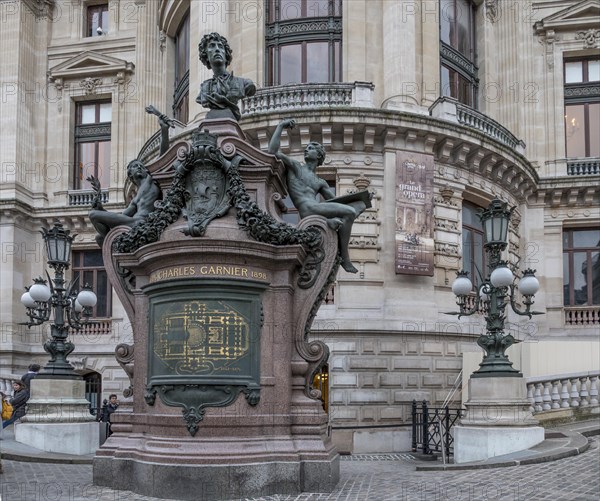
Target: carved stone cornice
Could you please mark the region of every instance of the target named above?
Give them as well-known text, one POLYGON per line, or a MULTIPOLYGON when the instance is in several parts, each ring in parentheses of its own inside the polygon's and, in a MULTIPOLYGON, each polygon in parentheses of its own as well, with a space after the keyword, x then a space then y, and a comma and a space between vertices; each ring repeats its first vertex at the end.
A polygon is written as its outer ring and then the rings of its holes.
MULTIPOLYGON (((441 177, 447 182, 463 178, 467 182, 475 176, 480 176, 499 189, 510 191, 521 203, 537 189, 538 174, 524 156, 497 139, 497 134, 485 134, 460 125, 421 116, 410 116, 414 123, 409 123, 408 115, 396 112, 376 110, 363 116, 361 123, 353 123, 352 110, 328 112, 327 132, 332 136, 332 144, 341 145, 334 150, 328 149, 328 158, 347 158, 349 162, 355 162, 356 154, 353 150, 353 145, 375 138, 370 156, 397 149, 408 150, 433 155, 440 166, 441 177), (344 137, 352 137, 351 141, 344 141, 344 137), (453 166, 450 170, 446 167, 453 166)), ((266 114, 264 123, 259 112, 244 120, 244 129, 254 145, 266 149, 267 141, 261 138, 270 138, 274 129, 273 113, 266 114)), ((317 109, 293 112, 297 123, 310 123, 310 138, 318 138, 321 133, 321 115, 317 109)), ((299 127, 289 131, 289 153, 301 156, 303 142, 299 136, 299 127)), ((343 160, 334 160, 329 166, 342 167, 343 160)), ((517 146, 522 147, 522 143, 517 140, 517 146)))
POLYGON ((582 178, 567 177, 563 178, 544 179, 540 182, 536 199, 538 203, 542 203, 549 207, 557 208, 560 207, 573 207, 578 206, 590 208, 597 208, 600 203, 600 175, 595 175, 582 178))
POLYGON ((117 58, 92 51, 86 51, 55 66, 47 71, 48 80, 53 83, 58 81, 62 85, 65 80, 79 80, 87 78, 94 78, 104 76, 111 76, 116 77, 120 74, 124 76, 133 73, 135 66, 133 63, 117 58))
POLYGON ((598 16, 600 13, 600 0, 583 0, 544 18, 534 24, 534 29, 538 35, 544 35, 551 31, 574 32, 598 27, 598 16))

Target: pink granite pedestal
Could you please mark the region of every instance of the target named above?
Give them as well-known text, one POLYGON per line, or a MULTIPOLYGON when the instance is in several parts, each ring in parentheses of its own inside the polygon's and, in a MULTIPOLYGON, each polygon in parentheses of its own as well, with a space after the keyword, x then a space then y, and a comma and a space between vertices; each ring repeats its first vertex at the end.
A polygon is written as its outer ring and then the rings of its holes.
MULTIPOLYGON (((127 311, 133 327, 134 346, 123 348, 131 358, 133 412, 113 415, 113 433, 93 458, 94 484, 167 499, 230 499, 280 494, 332 491, 339 479, 339 457, 326 433, 327 418, 317 392, 311 388, 312 375, 326 359, 328 351, 323 342, 307 343, 306 332, 337 268, 337 236, 321 217, 312 216, 303 220, 298 229, 316 228, 322 237, 323 260, 310 288, 299 287, 301 265, 307 260, 307 248, 302 245, 276 245, 254 239, 239 224, 235 206, 225 215, 210 222, 201 238, 184 235, 188 223, 182 216, 163 231, 159 240, 145 245, 130 253, 113 253, 113 243, 130 228, 115 228, 106 238, 103 251, 109 277, 127 311), (255 367, 245 380, 243 370, 238 374, 248 387, 230 387, 231 402, 220 406, 204 406, 202 419, 195 424, 184 419, 184 407, 168 401, 174 393, 188 402, 205 401, 213 387, 226 388, 229 376, 235 378, 236 363, 220 365, 218 374, 211 364, 171 363, 162 348, 183 354, 197 349, 203 343, 214 343, 206 349, 228 354, 244 367, 255 367), (211 312, 215 327, 188 323, 187 339, 176 341, 166 325, 176 325, 178 306, 187 311, 191 308, 224 308, 232 314, 224 319, 211 312), (218 344, 220 321, 222 325, 243 324, 243 339, 234 347, 218 344), (121 276, 123 268, 135 276, 135 284, 121 276), (255 366, 245 358, 257 357, 255 366)), ((278 202, 285 193, 282 163, 248 144, 234 121, 206 121, 199 127, 218 135, 219 150, 229 159, 243 158, 239 170, 249 196, 262 210, 281 222, 278 202)), ((179 149, 189 151, 189 144, 178 143, 148 168, 166 192, 176 168, 179 149)))

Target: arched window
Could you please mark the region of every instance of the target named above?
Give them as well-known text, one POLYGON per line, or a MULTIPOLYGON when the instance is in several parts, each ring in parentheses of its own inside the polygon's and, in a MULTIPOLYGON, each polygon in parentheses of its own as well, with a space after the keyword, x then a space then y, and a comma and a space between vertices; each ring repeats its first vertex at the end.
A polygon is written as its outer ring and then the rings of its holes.
POLYGON ((341 0, 266 0, 267 15, 266 34, 266 86, 299 83, 340 82, 342 77, 342 11, 341 0))

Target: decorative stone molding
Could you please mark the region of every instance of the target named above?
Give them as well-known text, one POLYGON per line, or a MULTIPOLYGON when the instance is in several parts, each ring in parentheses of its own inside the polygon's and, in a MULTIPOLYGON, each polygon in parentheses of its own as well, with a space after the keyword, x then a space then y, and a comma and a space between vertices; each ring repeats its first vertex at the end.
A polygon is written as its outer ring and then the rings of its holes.
POLYGON ((576 40, 584 40, 586 48, 592 48, 600 46, 600 29, 589 29, 586 31, 579 31, 576 36, 576 40))
POLYGON ((487 20, 494 24, 498 19, 498 0, 485 0, 485 12, 487 20))
POLYGON ((160 30, 159 35, 159 48, 161 52, 165 52, 164 51, 166 48, 167 35, 166 34, 163 30, 160 30))
POLYGON ((96 94, 97 90, 97 87, 101 85, 103 81, 102 78, 97 77, 95 78, 91 77, 87 77, 79 82, 79 86, 84 89, 86 95, 96 94))
POLYGON ((22 0, 22 4, 27 6, 31 11, 35 15, 36 19, 41 19, 50 17, 53 8, 55 4, 55 0, 22 0))
POLYGON ((368 189, 369 185, 370 187, 371 181, 362 173, 360 173, 360 176, 354 179, 353 178, 353 182, 356 187, 359 191, 368 189))
POLYGON ((460 229, 458 221, 447 219, 448 218, 435 217, 434 226, 435 224, 435 229, 454 232, 459 232, 460 234, 460 229))
POLYGON ((85 79, 106 76, 118 77, 124 80, 125 77, 133 73, 135 66, 133 63, 121 59, 91 51, 86 51, 50 69, 47 73, 48 81, 54 84, 58 79, 64 85, 62 82, 69 80, 85 79))
POLYGON ((446 185, 445 187, 440 190, 440 195, 442 196, 443 202, 448 205, 451 201, 454 191, 448 186, 450 185, 446 185))

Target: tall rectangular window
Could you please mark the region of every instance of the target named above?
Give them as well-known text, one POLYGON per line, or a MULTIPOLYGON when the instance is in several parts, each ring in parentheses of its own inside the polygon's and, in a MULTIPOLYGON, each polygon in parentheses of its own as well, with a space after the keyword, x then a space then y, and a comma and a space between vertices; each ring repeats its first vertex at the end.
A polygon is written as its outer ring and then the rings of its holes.
POLYGON ((441 90, 441 95, 455 98, 462 103, 475 108, 477 107, 478 71, 476 64, 476 34, 475 30, 476 8, 475 3, 471 0, 441 0, 440 9, 440 56, 441 66, 440 70, 441 90))
POLYGON ((266 47, 267 51, 266 64, 267 85, 281 85, 299 83, 316 83, 339 82, 342 77, 342 35, 341 0, 268 0, 267 4, 266 47))
POLYGON ((175 38, 175 74, 173 104, 173 112, 174 118, 185 124, 189 121, 189 67, 190 45, 190 31, 189 12, 178 28, 175 38))
POLYGON ((90 189, 91 185, 86 179, 92 175, 98 178, 104 188, 110 186, 110 158, 111 136, 111 122, 112 106, 110 101, 99 101, 78 103, 76 110, 75 143, 75 167, 73 189, 90 189))
POLYGON ((566 157, 573 158, 600 157, 600 104, 600 93, 598 83, 600 79, 600 57, 576 60, 567 60, 564 64, 565 126, 566 157))
POLYGON ((109 29, 109 14, 108 3, 105 4, 93 5, 87 7, 86 14, 86 37, 92 37, 99 36, 107 34, 109 29))
POLYGON ((563 231, 563 280, 564 306, 591 306, 600 304, 600 229, 571 229, 563 231))
POLYGON ((486 278, 487 274, 484 244, 483 226, 478 216, 479 207, 471 203, 464 201, 462 211, 462 251, 463 269, 469 272, 469 276, 474 285, 479 284, 486 278))
POLYGON ((105 269, 101 250, 86 250, 82 251, 73 251, 72 267, 73 273, 73 277, 79 275, 79 291, 85 285, 89 285, 97 296, 97 303, 93 310, 93 317, 98 318, 109 317, 112 315, 111 294, 111 289, 105 269))

